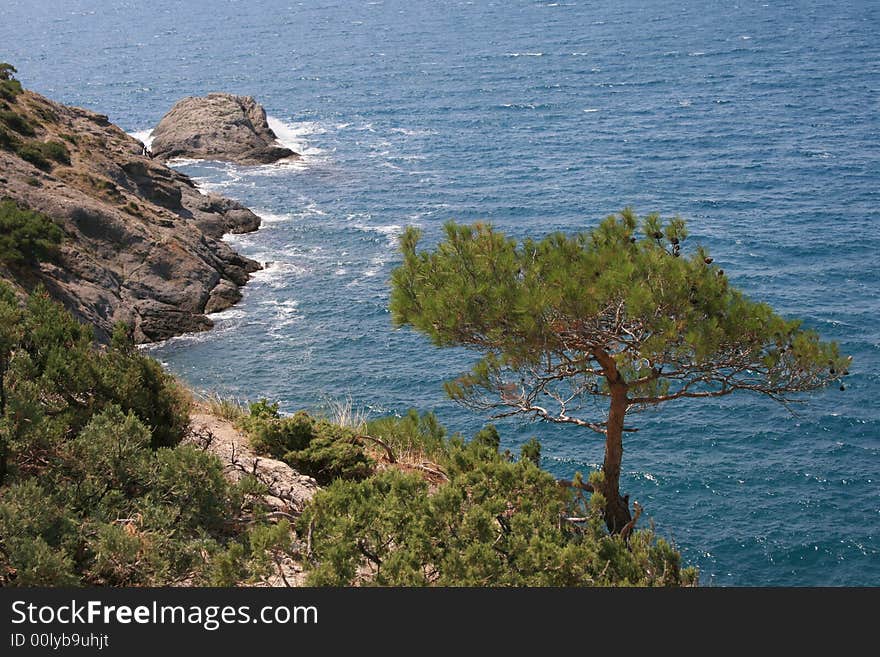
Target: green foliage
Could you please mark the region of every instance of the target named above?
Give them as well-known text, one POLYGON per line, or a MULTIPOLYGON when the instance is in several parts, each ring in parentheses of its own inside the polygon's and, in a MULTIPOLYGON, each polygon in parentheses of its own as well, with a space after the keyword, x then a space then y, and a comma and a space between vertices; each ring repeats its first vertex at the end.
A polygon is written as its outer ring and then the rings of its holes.
POLYGON ((223 550, 216 552, 209 563, 204 582, 210 586, 235 586, 243 582, 264 580, 269 576, 279 572, 278 566, 287 558, 294 558, 298 556, 297 546, 293 542, 291 525, 284 519, 274 525, 268 524, 258 524, 247 532, 241 541, 232 542, 223 550))
POLYGON ((284 460, 300 471, 315 478, 322 485, 337 479, 348 480, 361 480, 372 472, 373 462, 365 453, 362 444, 353 442, 354 437, 349 430, 329 424, 322 420, 318 420, 311 439, 304 449, 290 451, 284 455, 284 460))
POLYGON ((534 372, 559 374, 566 383, 576 379, 585 394, 607 394, 596 350, 608 353, 629 384, 630 397, 649 404, 673 394, 742 390, 783 394, 822 386, 830 379, 828 363, 842 361, 835 344, 820 342, 816 333, 802 328, 799 321, 780 318, 765 304, 752 301, 732 286, 704 249, 698 248, 687 258, 680 250, 687 234, 683 220, 675 218, 664 225, 658 214, 638 220, 630 210, 608 218, 591 231, 572 236, 555 233, 540 241, 526 240, 519 244, 487 225, 460 226, 449 222, 444 240, 431 252, 416 252, 419 232, 411 228, 400 240, 405 262, 393 274, 391 308, 396 325, 410 324, 440 345, 465 345, 486 355, 472 373, 449 387, 454 397, 468 397, 486 389, 497 392, 504 371, 535 378, 534 372), (571 358, 563 369, 564 354, 571 358), (636 237, 640 225, 645 237, 636 237))
POLYGON ((289 417, 279 417, 277 404, 270 404, 265 400, 250 404, 251 414, 239 423, 248 433, 251 446, 257 452, 283 460, 302 472, 313 477, 320 483, 327 483, 335 479, 362 479, 371 472, 372 464, 353 430, 333 424, 324 419, 315 419, 302 410, 289 417))
POLYGON ((279 404, 276 402, 271 404, 267 399, 263 398, 256 402, 249 403, 249 415, 253 418, 262 419, 279 418, 279 404))
POLYGON ((4 62, 0 62, 0 98, 10 101, 14 100, 23 90, 19 81, 14 78, 14 75, 17 71, 13 65, 4 62))
POLYGON ((313 419, 305 412, 301 411, 290 417, 280 418, 277 413, 277 404, 272 405, 271 414, 266 411, 264 406, 258 407, 255 413, 255 406, 266 404, 265 400, 251 404, 251 414, 241 421, 241 426, 247 431, 251 446, 257 453, 269 455, 276 459, 282 459, 287 453, 305 448, 313 437, 313 419))
POLYGON ((15 150, 19 157, 44 171, 50 171, 52 167, 51 163, 46 158, 42 150, 37 142, 28 142, 24 143, 20 143, 15 150))
POLYGON ((308 576, 308 584, 342 586, 361 583, 396 586, 566 586, 599 585, 677 585, 695 583, 696 572, 679 566, 679 555, 666 543, 645 530, 630 537, 629 544, 605 531, 598 513, 583 500, 559 487, 553 477, 526 459, 513 463, 498 454, 490 429, 473 441, 448 440, 445 446, 446 457, 440 462, 449 479, 432 491, 423 477, 391 468, 359 482, 337 480, 317 495, 298 522, 301 534, 309 533, 315 559, 308 576))
POLYGON ((212 415, 237 423, 241 423, 248 414, 248 408, 240 400, 230 397, 224 397, 217 393, 213 393, 203 397, 208 409, 212 415))
POLYGON ((431 251, 417 251, 421 232, 410 227, 400 239, 403 263, 393 272, 390 308, 395 325, 410 325, 440 346, 464 346, 481 356, 471 370, 445 386, 453 401, 500 416, 517 415, 585 428, 606 436, 604 495, 609 529, 621 531, 631 516, 618 489, 625 415, 671 400, 722 396, 738 391, 752 391, 784 402, 794 393, 817 389, 840 377, 849 363, 834 343, 821 342, 817 333, 774 313, 767 304, 753 301, 732 285, 703 247, 686 254, 682 250, 688 229, 679 217, 664 222, 658 214, 639 219, 631 209, 608 217, 592 230, 575 235, 554 233, 541 240, 527 239, 519 243, 482 222, 467 227, 450 222, 445 227, 445 238, 431 251), (605 398, 598 405, 590 397, 605 398))
POLYGON ((535 464, 536 467, 540 467, 541 453, 541 446, 537 438, 534 437, 522 445, 521 450, 521 458, 530 461, 535 464))
POLYGON ((131 411, 151 429, 153 447, 174 445, 180 440, 188 424, 189 400, 182 388, 156 361, 138 353, 130 342, 120 341, 120 334, 108 350, 94 349, 92 329, 78 322, 43 291, 39 290, 28 299, 21 325, 21 339, 10 362, 9 402, 18 408, 11 426, 16 431, 26 431, 32 421, 31 414, 47 414, 45 425, 48 435, 81 430, 93 415, 112 404, 120 406, 126 413, 131 411), (43 399, 43 404, 33 406, 32 399, 43 399))
POLYGON ((70 155, 69 151, 63 143, 55 141, 41 142, 40 147, 44 156, 49 159, 62 164, 67 165, 71 165, 70 155))
POLYGON ((24 136, 33 137, 35 133, 33 126, 29 123, 25 117, 11 110, 0 110, 0 122, 10 129, 24 136))
POLYGON ((47 142, 31 141, 19 143, 16 149, 16 153, 23 159, 29 162, 41 170, 48 171, 52 169, 52 161, 66 165, 70 165, 70 158, 68 149, 63 143, 54 141, 47 142))
POLYGON ((434 414, 429 412, 421 415, 414 409, 410 409, 407 414, 401 418, 390 416, 372 420, 367 424, 366 433, 381 440, 391 448, 393 453, 400 457, 404 457, 409 454, 426 456, 432 458, 445 454, 447 446, 446 431, 434 414))
POLYGON ((32 264, 42 260, 49 260, 57 254, 63 234, 60 228, 47 216, 39 212, 20 207, 12 199, 2 199, 0 203, 0 262, 19 264, 25 263, 32 264))
POLYGON ((104 396, 121 405, 125 410, 134 412, 151 430, 153 447, 176 445, 187 429, 189 418, 190 399, 188 394, 172 376, 163 370, 159 362, 135 352, 130 341, 121 346, 117 343, 103 355, 101 366, 97 370, 98 379, 96 383, 104 396))
POLYGON ((127 327, 116 326, 110 348, 97 348, 89 330, 41 292, 35 293, 22 308, 8 286, 0 286, 0 483, 0 585, 35 586, 77 585, 150 586, 224 581, 232 584, 265 576, 271 556, 292 548, 288 526, 286 543, 275 528, 260 530, 265 521, 256 499, 266 488, 248 476, 235 487, 228 485, 219 459, 191 445, 177 445, 187 425, 187 400, 176 383, 155 362, 134 350, 127 327), (230 523, 245 512, 253 518, 246 531, 237 531, 230 523), (252 531, 257 538, 256 553, 249 546, 252 531), (230 564, 227 559, 242 554, 242 563, 230 564), (258 553, 271 546, 270 556, 258 553))
POLYGON ((2 126, 0 126, 0 149, 14 150, 17 144, 17 139, 11 134, 2 126))
POLYGON ((14 79, 14 74, 17 73, 17 69, 12 65, 6 62, 0 62, 0 81, 8 81, 14 79))

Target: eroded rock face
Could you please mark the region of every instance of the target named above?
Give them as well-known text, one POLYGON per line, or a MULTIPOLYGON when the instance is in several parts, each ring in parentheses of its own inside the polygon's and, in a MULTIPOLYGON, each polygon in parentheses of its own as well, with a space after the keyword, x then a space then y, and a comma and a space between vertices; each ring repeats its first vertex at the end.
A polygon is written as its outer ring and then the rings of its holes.
POLYGON ((13 148, 0 148, 0 198, 8 197, 23 205, 45 213, 63 229, 64 238, 59 259, 24 269, 0 263, 0 278, 12 281, 23 294, 41 284, 79 318, 94 325, 99 339, 107 339, 116 320, 132 324, 137 342, 158 341, 181 333, 208 329, 213 325, 207 313, 226 309, 240 298, 239 288, 260 265, 234 252, 220 237, 227 232, 245 232, 257 229, 261 220, 244 206, 215 194, 202 195, 188 177, 143 154, 143 145, 103 117, 82 109, 60 105, 27 90, 8 104, 8 110, 27 120, 35 134, 15 137, 40 142, 56 141, 69 151, 69 165, 55 162, 40 169, 18 156, 13 148))
POLYGON ((152 153, 155 158, 162 160, 180 157, 227 161, 245 165, 273 163, 283 159, 295 159, 299 157, 295 152, 277 143, 277 137, 268 124, 265 111, 252 97, 220 93, 212 93, 205 97, 190 97, 180 100, 161 120, 153 132, 152 153))

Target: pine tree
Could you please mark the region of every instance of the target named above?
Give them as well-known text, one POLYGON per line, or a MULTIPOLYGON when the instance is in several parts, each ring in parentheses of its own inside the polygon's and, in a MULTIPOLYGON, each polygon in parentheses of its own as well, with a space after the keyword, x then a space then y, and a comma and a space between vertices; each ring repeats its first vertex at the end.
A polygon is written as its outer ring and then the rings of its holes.
POLYGON ((584 486, 601 495, 606 525, 615 534, 626 530, 632 519, 628 499, 619 489, 624 433, 637 430, 625 423, 626 415, 679 399, 717 397, 748 390, 785 403, 793 394, 820 388, 845 373, 849 360, 841 356, 835 343, 822 342, 814 331, 803 329, 801 321, 781 318, 766 304, 753 301, 734 288, 703 247, 686 256, 681 251, 687 232, 685 222, 677 217, 665 223, 657 214, 638 219, 631 209, 603 220, 595 229, 571 237, 557 232, 539 241, 527 239, 519 244, 487 224, 445 225, 445 239, 432 251, 416 251, 421 233, 410 227, 400 240, 404 261, 393 273, 390 309, 396 326, 410 325, 441 346, 465 346, 482 355, 472 371, 445 385, 451 398, 472 408, 491 411, 494 417, 524 416, 560 424, 571 424, 606 437, 602 473, 584 486), (596 398, 607 404, 607 412, 597 411, 596 398))

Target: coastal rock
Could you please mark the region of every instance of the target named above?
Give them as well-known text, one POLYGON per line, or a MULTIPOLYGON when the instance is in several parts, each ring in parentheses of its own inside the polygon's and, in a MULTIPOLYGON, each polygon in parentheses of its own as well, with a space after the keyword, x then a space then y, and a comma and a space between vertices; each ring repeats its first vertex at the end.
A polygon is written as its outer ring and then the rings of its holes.
POLYGON ((240 298, 239 288, 260 265, 238 254, 220 239, 224 233, 253 231, 260 226, 260 218, 238 203, 214 194, 201 194, 190 178, 146 156, 143 145, 101 116, 86 110, 60 105, 27 90, 5 103, 6 116, 14 114, 30 126, 30 135, 16 133, 15 143, 0 144, 0 198, 11 198, 19 205, 43 212, 64 230, 60 254, 54 261, 26 267, 0 263, 0 278, 12 282, 21 295, 41 285, 83 321, 93 324, 99 340, 108 340, 114 323, 121 320, 133 325, 136 342, 159 341, 182 333, 209 329, 213 324, 207 314, 229 307, 240 298), (18 155, 15 144, 55 142, 68 153, 67 161, 38 166, 18 155))
POLYGON ((269 126, 264 108, 251 97, 220 93, 212 93, 205 97, 188 97, 178 101, 161 120, 153 132, 152 151, 154 157, 163 160, 180 157, 227 161, 245 165, 274 163, 282 159, 295 159, 300 156, 290 149, 277 144, 277 137, 269 126))

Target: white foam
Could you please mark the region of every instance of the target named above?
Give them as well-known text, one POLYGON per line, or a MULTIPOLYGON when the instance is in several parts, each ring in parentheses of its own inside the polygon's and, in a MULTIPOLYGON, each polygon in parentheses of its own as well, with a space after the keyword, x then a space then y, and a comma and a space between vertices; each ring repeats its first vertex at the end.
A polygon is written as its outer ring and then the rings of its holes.
POLYGON ((212 320, 220 320, 241 319, 247 316, 246 315, 245 311, 238 308, 233 307, 218 312, 210 313, 212 320))
POLYGON ((414 129, 398 127, 399 128, 392 128, 389 132, 401 134, 405 136, 424 136, 429 135, 436 134, 433 130, 425 129, 414 129))
POLYGON ((282 214, 273 213, 265 210, 255 209, 253 212, 259 216, 263 224, 271 224, 289 221, 294 216, 290 213, 282 214))
POLYGON ((270 261, 265 263, 263 269, 259 270, 253 274, 251 280, 255 282, 262 283, 276 289, 283 287, 292 278, 309 273, 309 269, 300 265, 288 262, 270 261))
POLYGON ((505 53, 506 56, 511 57, 541 57, 545 53, 539 52, 514 52, 512 53, 505 53))
POLYGON ((147 149, 151 149, 153 140, 153 129, 147 129, 145 130, 137 131, 129 133, 129 135, 143 143, 147 148, 147 149))
MULTIPOLYGON (((357 223, 353 226, 359 230, 366 232, 372 232, 386 237, 388 246, 396 249, 399 237, 404 231, 404 227, 398 224, 391 224, 375 226, 366 225, 362 223, 357 223)), ((354 218, 351 215, 349 219, 354 218)))
POLYGON ((293 123, 284 121, 276 117, 267 116, 268 125, 276 135, 278 144, 299 153, 304 159, 318 156, 324 151, 309 144, 306 138, 309 136, 326 132, 319 123, 308 121, 293 123))
MULTIPOLYGON (((192 158, 181 157, 169 159, 165 164, 170 167, 180 167, 193 165, 202 163, 206 161, 206 160, 198 158, 192 158)), ((214 186, 221 186, 218 184, 214 186)))
POLYGON ((589 108, 582 111, 585 113, 595 113, 599 111, 597 108, 589 108))
POLYGON ((270 307, 277 326, 289 325, 297 320, 302 316, 299 310, 299 301, 294 299, 288 299, 282 300, 270 299, 260 303, 261 306, 266 306, 270 307))
POLYGON ((363 277, 373 277, 377 275, 385 264, 386 263, 386 259, 380 255, 372 258, 370 262, 370 266, 363 273, 363 277))

